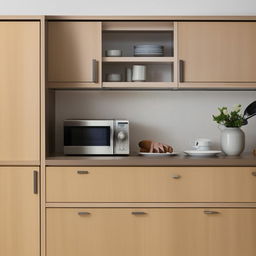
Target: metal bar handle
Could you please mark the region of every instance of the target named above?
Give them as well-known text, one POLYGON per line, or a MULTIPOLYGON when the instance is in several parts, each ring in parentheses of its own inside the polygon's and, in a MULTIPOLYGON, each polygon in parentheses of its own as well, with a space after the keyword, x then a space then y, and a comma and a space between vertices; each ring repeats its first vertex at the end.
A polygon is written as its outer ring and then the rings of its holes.
POLYGON ((90 212, 78 212, 78 215, 81 216, 86 216, 90 215, 90 212))
POLYGON ((33 192, 34 194, 38 194, 38 171, 34 170, 33 173, 33 192))
POLYGON ((135 211, 130 213, 133 215, 145 215, 147 213, 145 212, 139 211, 135 211))
POLYGON ((180 71, 179 78, 180 82, 184 82, 184 64, 185 64, 184 60, 179 60, 179 73, 180 71))
POLYGON ((93 59, 92 62, 92 82, 94 83, 98 83, 98 61, 95 59, 93 59))
POLYGON ((181 175, 177 174, 173 174, 171 177, 174 179, 180 179, 181 177, 181 175))
POLYGON ((79 170, 78 169, 77 174, 89 174, 89 171, 83 170, 79 170))
POLYGON ((209 215, 220 214, 220 212, 216 211, 205 210, 204 213, 209 215))

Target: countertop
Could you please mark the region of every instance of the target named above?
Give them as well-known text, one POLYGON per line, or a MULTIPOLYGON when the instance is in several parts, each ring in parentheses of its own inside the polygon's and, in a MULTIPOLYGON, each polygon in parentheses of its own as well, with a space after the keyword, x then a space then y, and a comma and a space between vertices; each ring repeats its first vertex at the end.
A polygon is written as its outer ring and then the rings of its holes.
POLYGON ((60 156, 48 157, 46 160, 46 165, 49 166, 256 166, 256 157, 252 154, 247 154, 237 157, 230 157, 221 155, 216 157, 192 157, 181 155, 177 156, 155 157, 147 157, 135 155, 127 156, 90 156, 86 157, 76 156, 60 156))

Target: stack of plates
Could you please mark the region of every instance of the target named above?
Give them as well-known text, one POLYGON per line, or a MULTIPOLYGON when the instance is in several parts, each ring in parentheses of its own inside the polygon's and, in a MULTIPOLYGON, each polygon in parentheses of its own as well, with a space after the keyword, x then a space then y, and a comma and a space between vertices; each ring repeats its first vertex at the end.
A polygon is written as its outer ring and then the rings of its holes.
POLYGON ((160 45, 146 44, 148 45, 144 44, 146 45, 138 45, 134 46, 134 56, 163 56, 164 54, 164 46, 160 45))

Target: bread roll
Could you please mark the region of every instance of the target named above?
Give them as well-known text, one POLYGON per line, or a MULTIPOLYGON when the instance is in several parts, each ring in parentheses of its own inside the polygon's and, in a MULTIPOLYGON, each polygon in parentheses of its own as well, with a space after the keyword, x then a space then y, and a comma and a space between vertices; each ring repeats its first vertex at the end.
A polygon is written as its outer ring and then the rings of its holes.
POLYGON ((167 152, 171 153, 173 152, 173 148, 169 145, 157 142, 155 142, 148 140, 144 140, 139 142, 140 152, 157 153, 167 153, 167 152))

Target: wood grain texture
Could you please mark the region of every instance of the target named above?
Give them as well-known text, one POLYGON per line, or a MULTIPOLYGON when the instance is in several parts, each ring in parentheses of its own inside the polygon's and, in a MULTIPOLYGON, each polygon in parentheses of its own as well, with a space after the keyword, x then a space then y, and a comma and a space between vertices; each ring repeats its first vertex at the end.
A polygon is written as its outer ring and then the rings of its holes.
POLYGON ((256 233, 256 209, 216 209, 220 214, 210 215, 206 215, 203 209, 111 209, 107 209, 75 208, 73 209, 47 209, 47 236, 49 239, 47 245, 47 256, 66 256, 74 254, 77 256, 90 255, 99 256, 103 255, 107 256, 118 255, 128 256, 132 255, 139 256, 161 256, 178 255, 239 256, 243 255, 250 256, 254 256, 256 252, 256 245, 254 240, 256 233), (130 214, 135 211, 145 212, 145 215, 136 215, 130 214), (90 215, 79 216, 77 212, 88 212, 90 215))
POLYGON ((184 61, 184 82, 218 82, 222 83, 229 82, 237 83, 248 82, 256 82, 256 74, 254 68, 256 64, 256 51, 255 47, 256 41, 256 22, 178 22, 178 29, 179 59, 184 61))
POLYGON ((161 63, 167 63, 174 62, 174 57, 103 57, 102 60, 104 62, 144 62, 161 63))
POLYGON ((178 167, 47 167, 46 172, 46 198, 47 202, 256 202, 256 177, 251 174, 255 171, 254 167, 178 167), (77 170, 86 170, 89 174, 78 174, 77 170))
POLYGON ((67 203, 63 202, 65 203, 46 203, 46 208, 256 208, 256 203, 225 203, 221 202, 217 203, 205 202, 207 203, 194 203, 196 202, 188 203, 162 203, 158 202, 150 203, 140 203, 142 202, 136 203, 108 203, 104 202, 98 203, 93 202, 91 203, 67 203))
POLYGON ((12 22, 8 22, 0 21, 0 33, 1 37, 0 44, 0 107, 1 110, 0 119, 1 142, 0 147, 0 161, 39 161, 40 157, 40 22, 26 22, 22 21, 12 22))
MULTIPOLYGON (((40 220, 39 224, 40 230, 40 256, 45 256, 45 246, 46 242, 45 231, 45 178, 45 162, 47 149, 46 148, 46 137, 49 141, 51 139, 46 134, 46 128, 48 125, 46 117, 48 114, 48 108, 50 108, 53 106, 47 104, 47 110, 46 107, 46 102, 48 103, 48 91, 46 91, 46 53, 46 27, 45 16, 41 21, 40 27, 41 35, 41 110, 41 139, 41 152, 40 175, 40 220)), ((54 112, 52 108, 50 112, 54 112)))
POLYGON ((151 20, 160 21, 158 20, 167 21, 180 21, 184 20, 191 21, 191 20, 198 21, 210 20, 229 21, 239 21, 243 20, 256 21, 256 16, 245 16, 241 15, 233 16, 224 16, 210 15, 206 16, 204 15, 198 16, 194 15, 180 16, 171 16, 155 15, 147 16, 149 15, 131 16, 125 15, 119 16, 115 15, 115 16, 111 15, 107 16, 84 16, 78 15, 74 16, 70 15, 47 15, 46 18, 48 20, 105 20, 107 21, 116 20, 120 21, 121 20, 125 21, 129 20, 133 21, 131 20, 139 21, 137 20, 146 21, 153 21, 151 20))
POLYGON ((47 44, 48 50, 47 54, 48 60, 48 82, 82 82, 94 85, 100 86, 101 82, 101 22, 71 22, 48 22, 48 35, 47 44), (93 66, 92 62, 94 58, 98 63, 98 68, 97 72, 98 76, 98 83, 93 83, 93 66))
POLYGON ((218 166, 222 167, 227 166, 239 166, 244 167, 248 166, 252 167, 256 167, 256 157, 252 154, 246 154, 238 157, 236 156, 227 156, 221 155, 217 157, 204 157, 202 158, 181 156, 165 157, 144 157, 136 155, 126 156, 123 157, 117 156, 57 156, 47 157, 46 162, 46 166, 158 166, 174 166, 185 166, 189 167, 194 166, 218 166))
POLYGON ((102 85, 103 87, 108 88, 121 88, 130 89, 135 88, 139 89, 140 88, 148 88, 152 89, 175 88, 177 87, 177 84, 173 82, 103 82, 102 85))
POLYGON ((126 22, 123 21, 119 22, 103 22, 102 26, 102 30, 105 31, 172 31, 174 28, 174 26, 172 22, 140 22, 132 21, 126 22))
POLYGON ((0 201, 1 205, 0 210, 0 255, 11 256, 40 256, 39 243, 39 232, 40 228, 39 215, 39 195, 33 193, 33 170, 39 171, 39 167, 0 167, 0 201))

